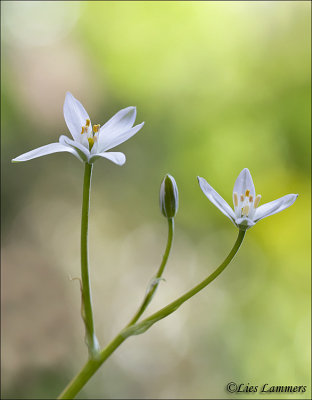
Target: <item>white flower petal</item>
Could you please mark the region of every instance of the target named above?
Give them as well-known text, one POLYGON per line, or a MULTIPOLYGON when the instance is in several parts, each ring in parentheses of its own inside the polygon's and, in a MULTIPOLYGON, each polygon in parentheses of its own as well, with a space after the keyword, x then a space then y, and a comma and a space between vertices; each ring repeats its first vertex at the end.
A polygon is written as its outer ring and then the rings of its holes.
POLYGON ((271 202, 265 204, 256 209, 255 215, 253 219, 254 219, 255 223, 264 218, 277 213, 292 205, 294 203, 298 196, 298 194, 289 194, 271 202))
POLYGON ((226 216, 234 223, 235 217, 234 211, 232 209, 224 199, 212 188, 204 178, 198 177, 198 181, 201 188, 203 192, 210 201, 226 216))
POLYGON ((61 144, 69 146, 70 148, 74 148, 79 154, 82 159, 87 162, 89 160, 90 156, 90 152, 85 146, 78 142, 71 139, 64 135, 61 135, 59 139, 59 141, 61 144))
POLYGON ((12 162, 22 162, 30 160, 39 157, 54 153, 61 152, 69 152, 71 153, 75 156, 81 161, 83 161, 76 150, 73 148, 69 146, 59 143, 53 143, 46 145, 33 150, 23 154, 13 159, 12 162))
POLYGON ((121 166, 126 162, 126 158, 124 154, 120 152, 101 152, 103 153, 98 153, 90 157, 89 162, 89 163, 93 163, 93 162, 100 157, 106 158, 116 164, 121 166))
POLYGON ((239 195, 237 196, 245 195, 246 190, 249 190, 251 196, 255 197, 255 189, 251 175, 248 169, 244 168, 240 173, 234 185, 233 193, 235 192, 239 195))
POLYGON ((108 133, 102 132, 100 133, 99 138, 99 143, 98 145, 101 152, 108 150, 109 150, 124 142, 130 138, 134 135, 143 127, 144 123, 144 122, 128 130, 124 131, 106 132, 108 133))
POLYGON ((81 133, 82 127, 86 125, 86 120, 89 119, 91 124, 90 118, 88 114, 80 102, 69 92, 67 92, 66 95, 63 109, 65 121, 69 130, 72 135, 74 139, 80 142, 82 137, 81 133))
POLYGON ((105 131, 106 132, 111 131, 113 132, 123 130, 121 131, 129 130, 133 125, 135 121, 136 117, 136 107, 128 107, 124 109, 123 109, 118 112, 100 128, 100 133, 105 131))

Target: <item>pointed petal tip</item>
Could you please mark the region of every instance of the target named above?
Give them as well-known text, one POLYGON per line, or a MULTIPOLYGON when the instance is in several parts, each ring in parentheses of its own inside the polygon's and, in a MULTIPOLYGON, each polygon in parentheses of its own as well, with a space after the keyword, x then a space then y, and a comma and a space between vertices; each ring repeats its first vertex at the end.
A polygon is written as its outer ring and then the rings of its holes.
POLYGON ((246 190, 249 190, 251 195, 254 197, 255 195, 255 189, 252 177, 250 172, 248 168, 244 168, 239 174, 234 184, 233 193, 235 192, 240 194, 244 194, 246 190))
POLYGON ((130 106, 129 109, 129 113, 133 113, 134 115, 134 121, 136 118, 137 114, 137 110, 135 106, 130 106))
POLYGON ((176 183, 175 179, 170 173, 166 173, 164 178, 163 181, 164 182, 167 178, 171 180, 172 183, 173 181, 176 186, 176 183))
POLYGON ((299 195, 300 194, 288 194, 290 195, 285 195, 292 199, 292 204, 295 202, 299 195))
POLYGON ((251 174, 248 168, 243 168, 243 169, 240 173, 239 175, 244 174, 246 174, 251 177, 251 174))
POLYGON ((67 91, 65 95, 65 101, 64 99, 63 110, 65 114, 65 110, 66 104, 71 100, 69 99, 73 97, 71 93, 67 91))
POLYGON ((197 179, 199 184, 202 189, 205 184, 206 184, 210 186, 206 180, 205 178, 198 176, 197 175, 197 179))
MULTIPOLYGON (((117 157, 119 158, 118 162, 116 161, 110 160, 113 161, 116 165, 123 166, 126 162, 126 157, 124 153, 120 153, 120 156, 117 157)), ((111 151, 110 153, 112 153, 111 151)))
POLYGON ((256 222, 266 217, 273 215, 282 211, 294 204, 298 196, 298 194, 289 194, 280 198, 265 204, 256 209, 254 220, 256 222))
POLYGON ((79 102, 80 103, 71 92, 67 91, 66 90, 65 97, 63 108, 63 110, 66 104, 69 107, 76 102, 79 102))
POLYGON ((65 94, 64 107, 65 105, 65 103, 73 99, 74 97, 68 90, 65 94))
POLYGON ((21 156, 18 156, 11 160, 11 163, 18 163, 23 162, 28 160, 26 159, 24 159, 23 155, 19 155, 21 156))
POLYGON ((212 187, 204 178, 198 176, 197 178, 198 178, 199 185, 201 189, 204 194, 208 199, 211 202, 226 216, 234 223, 235 217, 234 211, 232 209, 228 204, 212 187))
POLYGON ((68 105, 75 101, 76 99, 72 94, 71 92, 67 91, 65 95, 65 98, 63 108, 64 108, 67 103, 68 105))
POLYGON ((124 110, 124 111, 128 111, 126 112, 134 117, 132 117, 133 119, 133 124, 137 116, 137 110, 136 106, 130 106, 128 107, 127 106, 124 110))
POLYGON ((18 156, 11 160, 12 165, 13 164, 17 163, 15 164, 20 163, 25 161, 29 161, 28 160, 23 158, 22 156, 18 156))
POLYGON ((299 195, 300 194, 293 194, 291 195, 293 198, 293 203, 292 204, 296 201, 299 195))
POLYGON ((136 113, 137 109, 136 110, 136 106, 129 106, 119 111, 123 111, 134 112, 136 113))

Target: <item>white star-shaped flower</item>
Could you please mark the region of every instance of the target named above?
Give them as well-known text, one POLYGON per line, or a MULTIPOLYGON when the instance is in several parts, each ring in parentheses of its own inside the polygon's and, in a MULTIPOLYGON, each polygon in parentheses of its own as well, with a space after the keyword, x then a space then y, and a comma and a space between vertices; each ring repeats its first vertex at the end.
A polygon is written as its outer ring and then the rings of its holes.
POLYGON ((136 107, 128 107, 119 111, 105 124, 101 128, 99 124, 92 127, 90 117, 82 105, 71 93, 67 92, 63 108, 65 121, 72 136, 73 140, 63 135, 60 136, 58 143, 52 143, 38 148, 23 154, 13 159, 12 162, 22 162, 46 155, 58 152, 70 152, 82 162, 92 163, 100 157, 106 158, 116 164, 121 165, 125 164, 126 158, 122 152, 110 152, 109 150, 129 139, 143 127, 144 122, 133 127, 136 117, 136 107))
POLYGON ((234 211, 229 205, 207 182, 204 178, 198 177, 199 184, 203 192, 209 200, 241 230, 246 230, 255 225, 259 220, 279 212, 285 209, 293 204, 297 198, 299 194, 289 194, 258 207, 262 195, 255 195, 255 189, 251 175, 248 169, 244 168, 239 175, 234 186, 233 195, 234 211))

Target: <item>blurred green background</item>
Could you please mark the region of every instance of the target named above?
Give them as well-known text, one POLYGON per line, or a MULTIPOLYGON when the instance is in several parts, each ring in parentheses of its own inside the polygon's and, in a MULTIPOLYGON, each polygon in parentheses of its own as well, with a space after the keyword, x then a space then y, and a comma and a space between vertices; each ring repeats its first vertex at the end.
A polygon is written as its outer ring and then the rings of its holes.
MULTIPOLYGON (((308 385, 307 391, 299 398, 311 398, 310 371, 310 118, 310 2, 292 2, 5 2, 1 3, 2 35, 2 126, 2 398, 54 398, 84 363, 87 355, 83 341, 84 329, 80 317, 80 296, 78 283, 67 278, 80 276, 79 252, 80 220, 83 165, 68 153, 52 155, 21 164, 11 164, 10 160, 20 154, 45 144, 57 141, 60 134, 69 134, 63 118, 62 107, 67 89, 83 103, 94 123, 102 124, 120 109, 132 105, 137 106, 137 123, 145 120, 145 126, 134 138, 117 147, 127 155, 127 163, 121 168, 104 159, 96 162, 94 170, 90 222, 91 273, 96 329, 101 345, 106 344, 132 316, 161 260, 168 228, 158 209, 158 190, 164 174, 169 172, 176 178, 180 194, 180 208, 176 220, 176 239, 163 282, 147 314, 168 303, 209 275, 226 255, 236 238, 236 228, 204 197, 195 176, 203 176, 231 204, 233 183, 241 169, 248 167, 264 203, 290 193, 299 193, 299 198, 290 209, 262 221, 249 231, 238 256, 221 277, 171 316, 141 336, 131 338, 121 346, 83 390, 78 398, 236 398, 226 393, 225 386, 230 381, 253 385, 308 385)), ((274 398, 295 398, 290 394, 274 394, 274 398)), ((253 393, 243 397, 257 398, 253 393)))

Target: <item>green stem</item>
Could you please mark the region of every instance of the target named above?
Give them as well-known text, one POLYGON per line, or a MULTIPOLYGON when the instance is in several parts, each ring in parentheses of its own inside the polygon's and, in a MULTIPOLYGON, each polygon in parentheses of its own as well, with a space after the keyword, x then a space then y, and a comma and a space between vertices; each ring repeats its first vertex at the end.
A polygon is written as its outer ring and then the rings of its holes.
POLYGON ((95 359, 90 359, 68 385, 60 395, 57 399, 73 399, 81 390, 84 386, 110 355, 122 344, 125 339, 121 335, 117 335, 109 344, 106 348, 101 351, 99 358, 95 359))
POLYGON ((89 360, 78 374, 73 379, 61 394, 58 399, 73 399, 80 391, 109 356, 121 345, 126 338, 132 335, 143 333, 148 329, 156 322, 164 318, 172 313, 186 301, 204 288, 215 279, 226 267, 234 257, 239 249, 243 241, 245 235, 245 231, 239 231, 237 239, 229 254, 220 266, 202 282, 170 304, 139 323, 138 324, 129 326, 129 324, 102 350, 97 360, 89 360))
POLYGON ((174 232, 174 218, 168 218, 168 236, 167 243, 164 255, 160 266, 158 270, 156 275, 152 281, 150 287, 147 292, 140 307, 134 316, 128 324, 127 327, 129 327, 136 323, 145 310, 152 299, 155 292, 159 284, 160 279, 162 275, 168 259, 172 245, 174 232))
POLYGON ((85 339, 89 350, 89 354, 92 359, 98 353, 99 349, 98 343, 95 334, 92 307, 91 293, 89 276, 88 259, 88 225, 90 202, 90 193, 92 172, 93 164, 85 163, 85 167, 83 189, 82 217, 81 222, 81 267, 82 289, 82 316, 85 323, 86 335, 85 339))
POLYGON ((135 325, 130 327, 128 327, 121 332, 122 336, 127 337, 145 332, 148 329, 155 323, 160 320, 166 317, 175 311, 185 302, 206 287, 210 283, 220 275, 234 257, 239 249, 243 241, 246 231, 240 230, 236 241, 232 249, 229 254, 226 258, 215 271, 204 280, 179 298, 157 312, 135 325))

